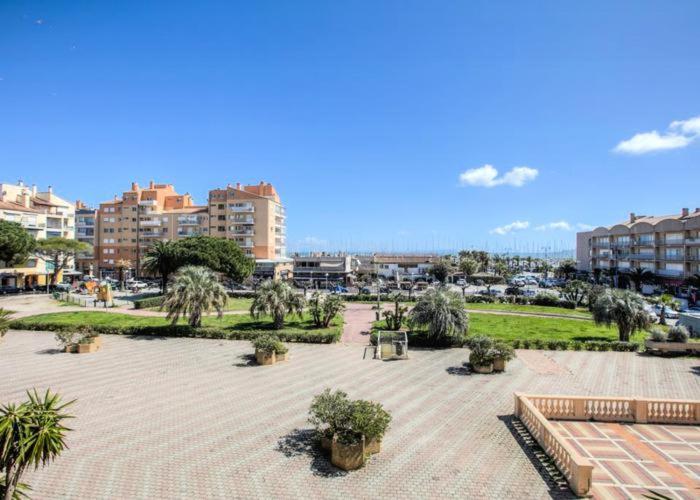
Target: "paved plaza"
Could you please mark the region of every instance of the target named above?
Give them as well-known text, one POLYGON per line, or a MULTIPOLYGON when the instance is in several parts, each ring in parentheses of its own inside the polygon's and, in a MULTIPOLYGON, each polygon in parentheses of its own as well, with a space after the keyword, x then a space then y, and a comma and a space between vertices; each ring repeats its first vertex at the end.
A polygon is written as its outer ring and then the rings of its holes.
POLYGON ((700 361, 696 358, 671 359, 613 352, 523 352, 502 375, 469 375, 464 368, 468 350, 411 350, 411 360, 384 362, 363 358, 364 347, 357 344, 315 345, 290 344, 291 361, 265 368, 251 363, 249 342, 172 338, 130 338, 103 336, 104 348, 95 354, 77 355, 58 352, 52 333, 10 331, 0 345, 0 402, 22 400, 25 388, 51 389, 75 400, 68 443, 70 448, 51 466, 26 474, 35 498, 443 498, 565 498, 571 495, 541 461, 541 455, 513 417, 513 393, 699 398, 700 392, 700 361), (381 453, 373 457, 364 469, 349 474, 335 469, 314 447, 306 417, 311 398, 326 387, 345 389, 352 397, 380 401, 394 416, 381 453))

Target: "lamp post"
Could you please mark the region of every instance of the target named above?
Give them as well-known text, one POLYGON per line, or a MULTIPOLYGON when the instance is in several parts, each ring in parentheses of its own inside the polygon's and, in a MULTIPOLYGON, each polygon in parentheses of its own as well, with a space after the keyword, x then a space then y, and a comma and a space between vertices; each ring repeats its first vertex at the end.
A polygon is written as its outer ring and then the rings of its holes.
POLYGON ((329 279, 329 273, 325 273, 326 284, 326 288, 327 292, 329 288, 328 277, 329 279))

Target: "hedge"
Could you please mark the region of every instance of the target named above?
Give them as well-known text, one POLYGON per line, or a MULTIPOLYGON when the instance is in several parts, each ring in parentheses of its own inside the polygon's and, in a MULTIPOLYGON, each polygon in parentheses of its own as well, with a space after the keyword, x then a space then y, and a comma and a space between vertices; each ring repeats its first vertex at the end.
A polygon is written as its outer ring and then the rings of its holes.
MULTIPOLYGON (((425 332, 417 331, 408 331, 407 334, 409 347, 439 347, 443 348, 458 347, 463 347, 468 337, 466 334, 460 337, 448 337, 446 342, 438 345, 431 344, 428 340, 425 332)), ((370 338, 371 345, 376 345, 378 336, 376 331, 372 331, 370 338)))
POLYGON ((573 350, 578 351, 582 350, 591 351, 637 352, 640 348, 641 344, 637 342, 605 341, 585 341, 553 340, 531 339, 516 339, 511 342, 512 347, 518 349, 535 349, 558 350, 573 350))
POLYGON ((184 337, 235 340, 251 340, 260 335, 273 333, 281 340, 287 342, 314 343, 335 343, 341 338, 342 328, 336 328, 332 331, 319 333, 261 330, 236 330, 205 326, 196 328, 186 325, 138 326, 123 327, 85 324, 66 324, 47 322, 31 322, 20 319, 10 322, 10 328, 17 330, 46 331, 60 332, 69 331, 78 331, 88 333, 142 336, 184 337))
POLYGON ((163 296, 153 296, 155 297, 150 297, 142 299, 135 300, 133 304, 134 309, 146 309, 154 307, 159 307, 162 305, 164 298, 163 296))

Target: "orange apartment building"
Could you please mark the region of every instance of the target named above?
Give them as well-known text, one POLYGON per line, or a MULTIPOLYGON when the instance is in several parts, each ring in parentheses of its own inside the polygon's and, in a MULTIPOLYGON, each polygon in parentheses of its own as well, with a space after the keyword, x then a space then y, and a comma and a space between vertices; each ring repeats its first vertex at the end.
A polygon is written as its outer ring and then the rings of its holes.
POLYGON ((257 185, 243 186, 239 185, 209 191, 209 205, 196 205, 189 194, 178 194, 172 184, 155 184, 152 180, 146 189, 133 182, 130 190, 108 202, 101 203, 98 212, 95 257, 95 268, 99 270, 97 276, 107 276, 116 274, 120 260, 128 260, 135 276, 140 276, 144 256, 150 245, 156 240, 175 240, 195 235, 206 235, 231 239, 237 242, 246 254, 256 259, 256 275, 278 277, 288 269, 291 273, 291 259, 286 259, 285 224, 285 213, 278 194, 271 184, 262 182, 257 185))

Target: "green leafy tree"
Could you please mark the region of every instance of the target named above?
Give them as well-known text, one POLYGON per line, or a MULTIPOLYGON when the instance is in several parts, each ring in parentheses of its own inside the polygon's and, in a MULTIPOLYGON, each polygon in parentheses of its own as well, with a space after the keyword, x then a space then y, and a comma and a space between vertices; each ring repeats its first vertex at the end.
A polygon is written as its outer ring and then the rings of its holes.
POLYGON ((344 391, 338 390, 331 392, 330 388, 326 388, 321 394, 314 396, 309 412, 309 422, 315 427, 318 434, 330 439, 339 431, 349 425, 352 406, 352 402, 348 399, 347 395, 344 391))
POLYGON ((431 266, 430 273, 435 279, 441 283, 445 283, 450 273, 451 268, 448 262, 444 259, 440 259, 431 266))
POLYGON ((285 316, 289 314, 295 314, 301 318, 305 304, 304 296, 293 291, 290 285, 282 281, 266 280, 257 287, 256 293, 250 308, 250 312, 251 316, 257 319, 265 315, 270 315, 273 319, 273 329, 281 329, 284 327, 285 316))
POLYGON ((87 252, 92 248, 89 244, 77 240, 64 238, 53 238, 37 241, 35 251, 44 261, 52 263, 53 267, 53 272, 51 276, 51 284, 55 285, 61 272, 63 271, 71 260, 75 258, 78 253, 87 252))
POLYGON ((557 274, 567 279, 571 279, 575 275, 577 270, 576 265, 576 261, 569 259, 565 259, 558 264, 557 270, 557 274))
POLYGON ((143 270, 153 275, 160 276, 161 280, 161 289, 164 294, 167 290, 167 285, 170 275, 175 272, 182 264, 178 249, 176 242, 170 241, 156 241, 146 252, 143 264, 143 270))
POLYGON ((480 265, 478 261, 472 258, 465 258, 460 261, 459 266, 460 271, 462 272, 467 280, 470 280, 472 276, 478 272, 480 265))
POLYGON ((469 320, 465 307, 464 299, 458 293, 442 289, 428 290, 418 301, 409 315, 409 325, 413 328, 423 328, 427 330, 428 342, 435 346, 441 345, 451 338, 466 334, 468 330, 469 320))
POLYGON ((574 303, 576 307, 580 306, 588 295, 590 285, 580 280, 572 280, 567 283, 562 290, 562 297, 566 300, 574 303))
POLYGON ((200 266, 186 266, 179 269, 174 276, 170 287, 164 298, 163 307, 168 312, 167 317, 173 324, 177 323, 181 316, 187 316, 189 325, 193 327, 200 327, 203 314, 208 313, 213 309, 217 312, 218 317, 222 316, 228 297, 224 288, 218 281, 215 274, 208 268, 200 266))
POLYGON ((59 396, 48 391, 42 396, 35 391, 27 392, 28 400, 18 405, 8 404, 0 407, 0 492, 4 500, 10 500, 26 497, 25 491, 30 488, 19 481, 27 468, 47 465, 58 456, 66 448, 65 439, 66 433, 71 430, 63 425, 63 421, 72 417, 64 412, 65 408, 74 402, 62 403, 59 396))
POLYGON ((11 267, 23 263, 27 260, 34 248, 36 243, 35 239, 18 223, 0 220, 0 262, 4 262, 4 267, 11 267))
POLYGON ((628 278, 634 283, 636 291, 641 291, 642 284, 651 283, 654 279, 654 274, 650 270, 640 267, 636 267, 638 268, 631 269, 628 274, 628 278))
POLYGON ((645 329, 649 324, 650 319, 644 308, 644 301, 638 294, 625 290, 608 290, 597 298, 592 308, 593 318, 596 324, 600 325, 611 326, 614 324, 618 327, 619 341, 628 342, 632 334, 636 331, 645 329))
POLYGON ((315 326, 319 328, 328 328, 332 320, 346 308, 343 299, 339 295, 327 294, 322 294, 318 292, 314 292, 310 300, 308 309, 313 319, 315 326))
POLYGON ((216 272, 222 273, 235 282, 241 283, 251 276, 255 265, 254 259, 247 257, 239 246, 233 241, 228 239, 205 236, 195 236, 176 241, 175 244, 180 266, 188 265, 205 266, 216 272))

